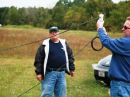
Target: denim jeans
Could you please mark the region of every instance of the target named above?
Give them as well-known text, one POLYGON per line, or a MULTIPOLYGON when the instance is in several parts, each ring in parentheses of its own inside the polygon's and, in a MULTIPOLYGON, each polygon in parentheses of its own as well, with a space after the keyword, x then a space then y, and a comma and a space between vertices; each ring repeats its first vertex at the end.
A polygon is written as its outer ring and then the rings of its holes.
POLYGON ((111 94, 111 97, 130 97, 130 82, 119 81, 113 80, 111 82, 111 86, 110 90, 111 94))
POLYGON ((56 97, 66 97, 66 84, 65 71, 60 72, 54 71, 48 72, 50 71, 46 71, 45 78, 45 80, 42 80, 41 83, 41 97, 52 97, 53 91, 55 96, 56 97))

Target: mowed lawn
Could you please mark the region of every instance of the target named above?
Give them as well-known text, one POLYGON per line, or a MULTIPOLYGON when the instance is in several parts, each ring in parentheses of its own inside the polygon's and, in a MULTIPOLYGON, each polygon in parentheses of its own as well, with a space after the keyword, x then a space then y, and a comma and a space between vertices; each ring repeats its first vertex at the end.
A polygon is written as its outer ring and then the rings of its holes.
MULTIPOLYGON (((34 61, 35 55, 37 50, 39 46, 42 42, 45 39, 49 37, 48 29, 33 28, 29 29, 13 28, 1 28, 0 31, 0 97, 19 97, 17 96, 26 97, 40 97, 41 88, 39 81, 37 81, 35 72, 34 61), (19 46, 21 47, 13 48, 15 46, 19 46), (36 87, 33 86, 37 85, 36 87), (33 89, 30 88, 34 87, 33 89), (31 89, 30 91, 27 90, 31 89)), ((88 45, 85 49, 80 52, 79 52, 82 48, 97 35, 97 32, 85 31, 76 31, 72 30, 60 35, 60 37, 66 39, 71 48, 72 48, 75 60, 75 65, 76 69, 74 78, 66 74, 67 88, 67 96, 70 97, 110 97, 109 92, 108 94, 109 88, 109 87, 103 84, 99 81, 96 81, 93 74, 93 70, 92 65, 93 63, 97 63, 100 59, 112 53, 109 50, 104 47, 101 51, 95 51, 91 48, 91 44, 88 45), (78 52, 80 53, 76 54, 78 52)), ((115 33, 117 34, 107 33, 109 34, 111 38, 117 38, 122 37, 122 33, 115 33)), ((98 48, 102 47, 101 46, 99 39, 94 40, 94 47, 98 48)), ((61 33, 65 30, 60 30, 61 33)))

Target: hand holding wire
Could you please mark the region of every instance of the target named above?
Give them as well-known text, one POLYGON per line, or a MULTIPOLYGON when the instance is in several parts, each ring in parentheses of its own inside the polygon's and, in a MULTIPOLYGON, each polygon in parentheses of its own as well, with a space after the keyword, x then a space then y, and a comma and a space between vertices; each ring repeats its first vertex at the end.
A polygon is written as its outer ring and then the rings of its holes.
POLYGON ((97 32, 99 28, 103 28, 104 21, 101 22, 99 19, 97 22, 97 32))

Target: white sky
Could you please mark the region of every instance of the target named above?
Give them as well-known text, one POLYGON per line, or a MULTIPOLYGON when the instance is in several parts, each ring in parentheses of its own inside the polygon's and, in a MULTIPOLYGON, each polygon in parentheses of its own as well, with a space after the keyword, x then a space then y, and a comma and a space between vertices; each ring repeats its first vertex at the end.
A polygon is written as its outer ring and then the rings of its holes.
MULTIPOLYGON (((58 0, 0 0, 0 7, 9 7, 13 6, 19 8, 24 7, 28 8, 29 7, 38 7, 51 8, 55 6, 56 2, 60 1, 58 0)), ((117 2, 122 1, 124 0, 111 0, 115 3, 119 3, 117 2)), ((72 1, 74 0, 70 0, 72 1)))

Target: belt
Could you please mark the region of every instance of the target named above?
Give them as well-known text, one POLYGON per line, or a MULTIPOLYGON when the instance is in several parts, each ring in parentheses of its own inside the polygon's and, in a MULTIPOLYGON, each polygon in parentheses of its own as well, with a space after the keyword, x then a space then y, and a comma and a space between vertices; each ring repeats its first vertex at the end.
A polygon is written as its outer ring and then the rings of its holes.
POLYGON ((47 67, 46 70, 49 71, 59 71, 57 72, 65 71, 65 68, 53 68, 47 67))

